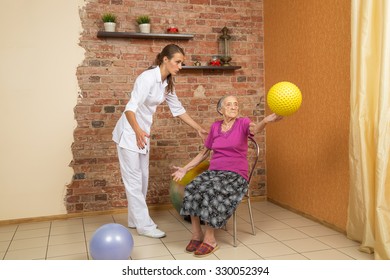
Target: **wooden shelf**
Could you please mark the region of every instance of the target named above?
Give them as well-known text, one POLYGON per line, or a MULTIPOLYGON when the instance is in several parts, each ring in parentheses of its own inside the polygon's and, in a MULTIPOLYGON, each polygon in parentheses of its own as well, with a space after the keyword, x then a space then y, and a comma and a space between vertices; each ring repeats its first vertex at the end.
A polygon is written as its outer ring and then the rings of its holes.
POLYGON ((184 66, 183 65, 182 70, 236 70, 241 68, 241 66, 184 66))
POLYGON ((120 38, 151 39, 164 39, 185 40, 189 40, 193 38, 195 36, 192 34, 170 33, 164 34, 148 33, 126 32, 114 32, 98 31, 97 36, 99 38, 120 38))
MULTIPOLYGON (((184 40, 188 40, 193 39, 194 35, 192 34, 171 33, 163 34, 149 33, 127 32, 114 32, 98 31, 97 36, 99 38, 124 38, 147 39, 163 39, 184 40)), ((183 66, 181 70, 236 70, 241 68, 241 66, 183 66)))

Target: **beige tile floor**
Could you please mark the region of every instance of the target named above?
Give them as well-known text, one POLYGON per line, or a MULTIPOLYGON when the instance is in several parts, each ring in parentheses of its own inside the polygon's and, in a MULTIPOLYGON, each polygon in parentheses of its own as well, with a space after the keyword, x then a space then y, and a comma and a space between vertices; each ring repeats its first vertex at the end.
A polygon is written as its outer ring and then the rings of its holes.
MULTIPOLYGON (((358 251, 358 243, 347 239, 345 235, 299 215, 266 201, 252 202, 252 206, 256 229, 256 236, 252 235, 246 203, 241 204, 237 212, 238 216, 238 247, 233 247, 232 224, 230 220, 226 230, 220 229, 216 233, 220 248, 213 254, 201 260, 253 260, 257 259, 280 260, 371 260, 374 256, 358 251)), ((112 214, 70 219, 0 226, 0 259, 7 260, 89 260, 89 242, 97 228, 105 224, 112 223, 126 224, 126 214, 112 214)), ((133 235, 134 243, 131 259, 138 260, 182 260, 199 259, 183 251, 191 236, 191 225, 182 219, 175 210, 168 210, 152 211, 151 215, 160 228, 166 232, 167 236, 161 239, 155 239, 139 236, 134 229, 129 229, 133 235)))

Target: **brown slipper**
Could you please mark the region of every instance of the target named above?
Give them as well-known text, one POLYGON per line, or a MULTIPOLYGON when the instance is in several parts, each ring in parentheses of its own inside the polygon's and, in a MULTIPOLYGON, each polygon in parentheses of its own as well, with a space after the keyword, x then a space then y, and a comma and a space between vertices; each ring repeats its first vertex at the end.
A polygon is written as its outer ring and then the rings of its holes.
POLYGON ((198 247, 202 244, 202 241, 195 240, 191 240, 187 246, 185 250, 188 253, 192 253, 196 251, 198 247))
POLYGON ((206 243, 202 243, 196 250, 194 253, 194 256, 197 257, 205 257, 211 254, 216 251, 219 247, 217 244, 215 247, 214 247, 206 243))

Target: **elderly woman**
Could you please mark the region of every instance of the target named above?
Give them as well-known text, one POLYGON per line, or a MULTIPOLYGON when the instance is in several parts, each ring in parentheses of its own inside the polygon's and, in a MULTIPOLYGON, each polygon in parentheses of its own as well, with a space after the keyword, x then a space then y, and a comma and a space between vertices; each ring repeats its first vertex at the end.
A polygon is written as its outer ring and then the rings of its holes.
POLYGON ((183 204, 180 215, 190 215, 192 224, 192 238, 186 248, 186 252, 191 253, 198 257, 205 257, 219 248, 214 233, 215 229, 222 228, 240 203, 248 188, 248 163, 247 159, 248 141, 248 136, 262 131, 268 123, 277 121, 283 118, 275 114, 271 114, 258 123, 252 123, 250 119, 245 117, 239 117, 239 108, 237 98, 233 96, 227 96, 220 99, 217 105, 217 111, 223 116, 223 120, 214 122, 211 127, 208 137, 205 142, 204 148, 196 157, 183 167, 173 166, 176 170, 172 175, 175 181, 181 180, 188 171, 207 158, 212 150, 209 169, 198 176, 186 186, 183 200, 183 204), (205 232, 203 232, 200 223, 200 219, 206 223, 205 232))

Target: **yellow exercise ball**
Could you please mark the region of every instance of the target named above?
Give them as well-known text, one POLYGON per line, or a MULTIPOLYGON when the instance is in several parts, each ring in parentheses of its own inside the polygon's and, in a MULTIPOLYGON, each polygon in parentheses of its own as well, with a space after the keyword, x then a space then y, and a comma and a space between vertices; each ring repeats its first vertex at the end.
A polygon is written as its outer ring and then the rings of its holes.
POLYGON ((300 89, 294 84, 290 82, 284 81, 276 84, 272 86, 268 92, 267 99, 267 103, 272 112, 276 113, 277 115, 284 116, 288 116, 296 112, 300 108, 302 101, 302 95, 300 89))

